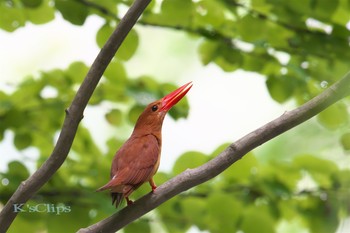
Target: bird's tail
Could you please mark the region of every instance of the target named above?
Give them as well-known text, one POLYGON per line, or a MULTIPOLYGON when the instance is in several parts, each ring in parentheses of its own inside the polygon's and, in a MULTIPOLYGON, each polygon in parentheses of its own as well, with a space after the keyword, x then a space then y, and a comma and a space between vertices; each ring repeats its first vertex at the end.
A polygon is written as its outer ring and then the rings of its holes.
POLYGON ((104 190, 111 189, 112 187, 117 185, 116 182, 116 181, 117 180, 113 179, 108 182, 108 183, 101 187, 96 190, 96 192, 102 191, 104 190))
MULTIPOLYGON (((111 192, 112 201, 112 205, 116 204, 115 205, 117 209, 118 207, 122 202, 124 196, 123 193, 113 192, 111 192)), ((96 192, 102 191, 107 189, 111 189, 110 188, 108 184, 104 186, 103 186, 96 190, 96 192)))
POLYGON ((112 199, 112 205, 115 205, 116 207, 117 209, 118 207, 122 202, 124 196, 123 193, 113 192, 111 193, 112 199))
POLYGON ((96 192, 99 192, 107 189, 111 189, 110 188, 109 184, 107 184, 97 189, 96 192))

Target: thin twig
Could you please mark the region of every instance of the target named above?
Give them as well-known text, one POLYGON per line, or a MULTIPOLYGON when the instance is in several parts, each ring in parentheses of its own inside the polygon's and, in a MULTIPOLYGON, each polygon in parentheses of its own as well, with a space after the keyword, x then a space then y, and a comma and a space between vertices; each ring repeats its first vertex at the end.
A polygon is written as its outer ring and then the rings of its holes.
POLYGON ((130 8, 97 56, 84 80, 70 106, 66 111, 66 115, 60 135, 51 155, 39 169, 31 176, 27 180, 22 182, 6 204, 0 213, 0 233, 6 232, 17 215, 17 212, 13 212, 13 205, 27 202, 52 176, 64 162, 70 150, 79 124, 83 116, 84 110, 92 94, 105 70, 128 33, 135 24, 137 20, 151 0, 136 0, 130 8))
POLYGON ((221 173, 230 166, 241 158, 250 151, 264 143, 309 119, 328 107, 346 96, 350 95, 350 71, 346 76, 331 86, 322 93, 303 105, 291 111, 285 113, 276 119, 257 129, 245 136, 228 147, 216 157, 203 165, 194 169, 188 169, 182 173, 158 187, 154 193, 150 193, 135 201, 134 204, 123 209, 109 217, 93 225, 78 231, 80 233, 114 232, 119 230, 128 224, 147 213, 166 201, 178 194, 213 178, 221 173))

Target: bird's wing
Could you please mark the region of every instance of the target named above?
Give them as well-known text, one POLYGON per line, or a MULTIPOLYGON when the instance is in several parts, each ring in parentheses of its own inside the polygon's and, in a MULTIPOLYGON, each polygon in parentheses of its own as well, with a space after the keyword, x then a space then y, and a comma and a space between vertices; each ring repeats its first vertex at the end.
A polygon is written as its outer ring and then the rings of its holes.
POLYGON ((135 185, 139 185, 149 180, 153 176, 157 169, 159 164, 160 152, 160 147, 159 143, 157 139, 154 135, 149 134, 141 137, 130 138, 123 146, 118 152, 116 156, 116 162, 112 166, 113 175, 117 182, 115 183, 124 184, 135 185))

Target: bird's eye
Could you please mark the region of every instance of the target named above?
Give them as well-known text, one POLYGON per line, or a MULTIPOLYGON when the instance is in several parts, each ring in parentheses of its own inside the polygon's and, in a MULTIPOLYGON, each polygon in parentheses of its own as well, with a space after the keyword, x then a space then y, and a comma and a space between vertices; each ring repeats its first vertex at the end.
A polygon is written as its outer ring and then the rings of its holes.
POLYGON ((153 112, 154 112, 158 110, 158 106, 157 105, 153 105, 152 108, 151 108, 153 112))

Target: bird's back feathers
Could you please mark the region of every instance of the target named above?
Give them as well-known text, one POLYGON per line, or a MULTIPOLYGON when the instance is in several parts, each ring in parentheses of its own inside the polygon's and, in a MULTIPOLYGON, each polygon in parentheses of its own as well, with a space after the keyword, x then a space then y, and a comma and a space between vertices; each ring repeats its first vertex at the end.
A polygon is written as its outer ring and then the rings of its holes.
POLYGON ((159 140, 152 134, 146 134, 148 135, 136 136, 131 136, 117 152, 113 161, 111 171, 111 180, 105 185, 95 191, 102 191, 107 189, 111 189, 112 201, 117 206, 122 202, 123 197, 127 197, 135 190, 144 183, 150 180, 156 172, 159 166, 161 145, 159 140))

